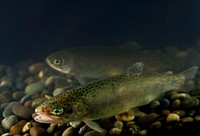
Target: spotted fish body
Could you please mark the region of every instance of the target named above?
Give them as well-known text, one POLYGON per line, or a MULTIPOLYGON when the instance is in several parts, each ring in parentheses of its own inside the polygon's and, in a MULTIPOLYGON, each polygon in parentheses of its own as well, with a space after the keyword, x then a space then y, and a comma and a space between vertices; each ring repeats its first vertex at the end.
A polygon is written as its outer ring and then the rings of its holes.
POLYGON ((146 64, 145 71, 151 72, 160 71, 160 72, 171 69, 176 66, 174 62, 178 62, 179 67, 182 67, 182 62, 176 59, 170 55, 166 56, 165 54, 159 52, 153 51, 146 51, 130 50, 114 47, 78 47, 74 48, 69 48, 59 51, 53 53, 47 56, 46 61, 49 66, 56 70, 69 75, 75 75, 81 83, 86 83, 87 81, 86 79, 89 79, 88 81, 98 78, 103 78, 124 73, 125 70, 136 62, 143 61, 146 64))
POLYGON ((38 115, 35 119, 36 121, 46 123, 60 123, 78 121, 83 121, 89 126, 98 131, 102 129, 91 120, 94 120, 108 117, 125 112, 129 109, 147 104, 169 90, 179 90, 184 86, 189 84, 192 85, 192 80, 198 70, 198 67, 193 67, 181 73, 177 74, 173 74, 170 72, 149 74, 141 73, 143 67, 142 63, 138 62, 131 67, 126 74, 118 75, 110 77, 96 81, 91 82, 87 84, 79 86, 71 90, 62 93, 56 96, 52 99, 46 101, 38 107, 35 111, 38 115))

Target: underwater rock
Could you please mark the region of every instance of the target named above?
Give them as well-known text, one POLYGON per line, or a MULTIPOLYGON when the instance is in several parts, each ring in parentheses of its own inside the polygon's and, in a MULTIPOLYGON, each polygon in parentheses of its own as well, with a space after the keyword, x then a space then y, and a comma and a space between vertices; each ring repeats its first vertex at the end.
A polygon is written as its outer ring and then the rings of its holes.
POLYGON ((32 117, 32 113, 34 112, 31 108, 25 107, 18 103, 16 103, 15 106, 12 107, 12 112, 16 115, 22 118, 27 119, 31 119, 32 117))
POLYGON ((10 116, 9 116, 5 118, 1 121, 1 123, 4 129, 9 130, 14 124, 18 122, 18 120, 19 120, 17 116, 13 115, 12 115, 10 116))
POLYGON ((142 117, 141 116, 138 120, 138 123, 145 125, 148 125, 155 121, 160 115, 159 115, 155 113, 151 113, 146 115, 142 117))
POLYGON ((27 86, 26 85, 25 92, 26 93, 28 94, 29 93, 38 93, 42 92, 45 88, 45 87, 44 83, 40 82, 34 82, 36 83, 32 83, 27 86))
POLYGON ((46 135, 46 130, 44 128, 38 127, 31 127, 30 131, 30 135, 33 136, 42 136, 46 135))
POLYGON ((181 103, 181 107, 184 109, 191 108, 199 105, 199 99, 195 97, 187 97, 183 99, 181 103))
POLYGON ((72 127, 68 127, 67 130, 66 128, 62 134, 62 136, 74 136, 75 135, 74 128, 72 127))
POLYGON ((31 65, 28 67, 28 71, 32 74, 38 74, 41 69, 42 71, 42 69, 44 65, 44 63, 38 62, 36 63, 35 63, 31 65))
POLYGON ((179 115, 174 113, 171 113, 167 116, 166 121, 168 123, 176 122, 180 121, 180 116, 179 115))
POLYGON ((22 131, 24 133, 28 132, 32 126, 30 122, 28 122, 23 126, 22 131))
POLYGON ((10 133, 13 135, 21 135, 22 133, 23 126, 28 122, 26 120, 22 120, 20 121, 14 125, 10 128, 10 133))
POLYGON ((15 101, 10 103, 9 104, 5 109, 4 108, 3 114, 2 114, 4 118, 9 116, 12 115, 13 115, 12 107, 16 105, 17 104, 19 103, 15 101))
POLYGON ((17 91, 12 93, 12 97, 15 101, 19 101, 20 100, 24 97, 25 93, 22 91, 17 91))

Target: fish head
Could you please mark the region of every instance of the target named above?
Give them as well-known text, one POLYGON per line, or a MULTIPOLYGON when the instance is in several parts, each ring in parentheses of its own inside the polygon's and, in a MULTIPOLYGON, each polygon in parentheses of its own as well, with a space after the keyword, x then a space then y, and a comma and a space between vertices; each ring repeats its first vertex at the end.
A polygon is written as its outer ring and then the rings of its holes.
MULTIPOLYGON (((52 99, 50 99, 44 102, 34 110, 37 115, 34 119, 36 121, 42 123, 49 123, 58 124, 62 124, 66 122, 80 121, 84 115, 85 116, 87 113, 87 108, 84 104, 79 101, 73 102, 66 98, 66 94, 60 94, 62 95, 58 95, 52 99)), ((74 97, 73 99, 70 100, 74 100, 74 97)))
POLYGON ((77 64, 74 56, 65 50, 63 51, 56 52, 51 54, 46 57, 46 63, 52 68, 60 72, 68 74, 76 72, 77 66, 76 66, 77 64))

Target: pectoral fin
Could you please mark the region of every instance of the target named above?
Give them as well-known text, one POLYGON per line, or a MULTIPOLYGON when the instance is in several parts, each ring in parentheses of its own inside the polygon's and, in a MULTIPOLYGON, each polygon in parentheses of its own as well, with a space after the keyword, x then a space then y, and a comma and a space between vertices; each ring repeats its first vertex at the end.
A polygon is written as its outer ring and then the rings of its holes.
POLYGON ((99 132, 103 132, 103 130, 99 125, 99 124, 90 120, 86 118, 83 118, 83 120, 86 124, 87 125, 91 128, 99 132))

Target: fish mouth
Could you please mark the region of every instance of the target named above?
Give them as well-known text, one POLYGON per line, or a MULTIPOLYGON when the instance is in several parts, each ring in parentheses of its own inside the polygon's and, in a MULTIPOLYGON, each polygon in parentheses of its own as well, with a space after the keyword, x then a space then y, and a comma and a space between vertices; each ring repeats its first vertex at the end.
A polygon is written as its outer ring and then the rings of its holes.
POLYGON ((64 122, 62 118, 58 116, 50 115, 48 115, 44 113, 37 111, 37 109, 35 109, 35 113, 38 115, 35 117, 34 116, 34 120, 41 123, 49 123, 58 124, 62 124, 64 122))

